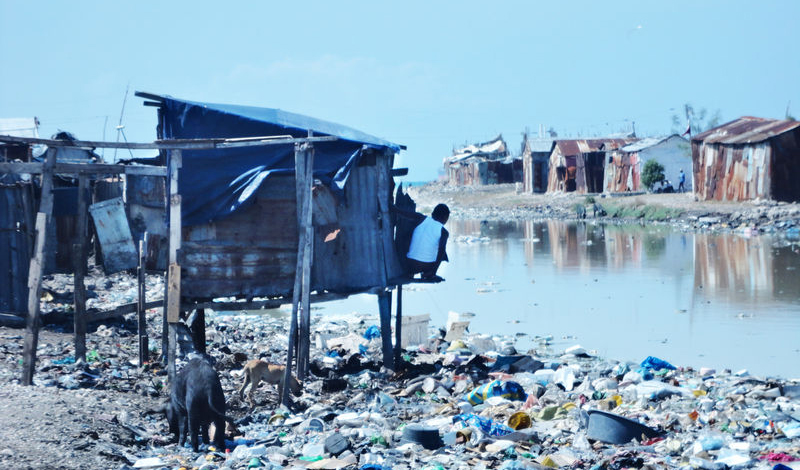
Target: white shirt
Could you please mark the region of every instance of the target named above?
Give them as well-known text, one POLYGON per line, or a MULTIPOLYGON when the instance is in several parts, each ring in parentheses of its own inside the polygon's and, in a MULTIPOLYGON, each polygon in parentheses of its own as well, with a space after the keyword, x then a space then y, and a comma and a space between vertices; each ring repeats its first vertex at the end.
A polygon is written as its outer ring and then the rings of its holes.
POLYGON ((439 243, 444 225, 428 216, 414 229, 407 257, 422 262, 435 262, 437 258, 439 249, 439 243))

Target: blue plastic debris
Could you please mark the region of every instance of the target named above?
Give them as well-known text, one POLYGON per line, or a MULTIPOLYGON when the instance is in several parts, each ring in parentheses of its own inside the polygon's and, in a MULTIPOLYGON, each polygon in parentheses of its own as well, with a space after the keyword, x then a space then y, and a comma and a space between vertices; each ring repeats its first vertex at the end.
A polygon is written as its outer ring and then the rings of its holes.
POLYGON ((518 382, 496 380, 480 386, 465 395, 464 399, 474 406, 482 403, 487 399, 491 397, 502 397, 511 400, 526 401, 527 395, 522 387, 518 382))
POLYGON ((486 434, 496 437, 503 436, 515 431, 511 428, 503 424, 494 422, 493 420, 473 414, 472 413, 456 415, 453 419, 455 423, 460 421, 469 426, 477 428, 486 434))
POLYGON ((374 325, 368 327, 364 333, 363 336, 365 339, 370 340, 381 337, 380 336, 380 330, 378 326, 374 325))

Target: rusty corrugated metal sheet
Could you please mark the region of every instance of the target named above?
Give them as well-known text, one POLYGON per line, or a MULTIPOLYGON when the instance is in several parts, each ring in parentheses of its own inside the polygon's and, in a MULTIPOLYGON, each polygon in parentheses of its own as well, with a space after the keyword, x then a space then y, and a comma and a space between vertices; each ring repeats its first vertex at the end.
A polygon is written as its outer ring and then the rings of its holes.
POLYGON ((800 122, 796 121, 768 119, 748 116, 744 116, 735 120, 692 137, 692 141, 702 141, 708 144, 716 143, 725 144, 738 144, 757 143, 774 137, 783 133, 800 127, 800 122))

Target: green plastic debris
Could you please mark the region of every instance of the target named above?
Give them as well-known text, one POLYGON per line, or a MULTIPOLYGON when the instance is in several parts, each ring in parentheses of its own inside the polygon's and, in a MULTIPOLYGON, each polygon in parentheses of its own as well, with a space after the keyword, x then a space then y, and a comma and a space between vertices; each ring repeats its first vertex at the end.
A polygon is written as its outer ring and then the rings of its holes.
POLYGON ((259 458, 255 457, 254 457, 252 458, 251 458, 247 466, 247 468, 257 468, 262 466, 262 463, 259 458))
POLYGON ((302 456, 298 459, 309 462, 314 462, 318 461, 323 460, 323 457, 321 456, 302 456))
POLYGON ((95 350, 93 350, 88 352, 86 356, 87 360, 87 362, 97 362, 101 361, 101 359, 99 353, 95 350))

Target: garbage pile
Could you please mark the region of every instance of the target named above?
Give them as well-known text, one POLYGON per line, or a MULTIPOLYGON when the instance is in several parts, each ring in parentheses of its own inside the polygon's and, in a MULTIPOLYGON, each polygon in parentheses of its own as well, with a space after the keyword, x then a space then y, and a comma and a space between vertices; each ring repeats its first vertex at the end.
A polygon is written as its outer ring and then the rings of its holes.
MULTIPOLYGON (((176 445, 154 445, 141 452, 135 468, 263 469, 319 469, 356 468, 361 470, 582 468, 587 469, 657 468, 692 469, 725 469, 729 468, 800 469, 800 383, 794 380, 752 377, 745 371, 736 372, 672 365, 667 358, 648 357, 635 364, 597 357, 578 345, 560 351, 552 349, 549 338, 538 338, 534 350, 516 352, 513 337, 491 337, 466 332, 462 322, 454 322, 445 329, 432 328, 422 344, 407 346, 395 372, 381 367, 381 350, 374 317, 355 315, 314 319, 311 374, 303 383, 303 394, 288 407, 279 406, 276 387, 263 384, 256 394, 256 406, 250 409, 237 401, 241 360, 257 358, 279 363, 285 358, 286 319, 267 316, 216 316, 208 333, 208 351, 216 360, 235 426, 228 430, 226 449, 208 448, 198 455, 176 445)), ((165 426, 154 417, 150 429, 166 433, 165 426)))

